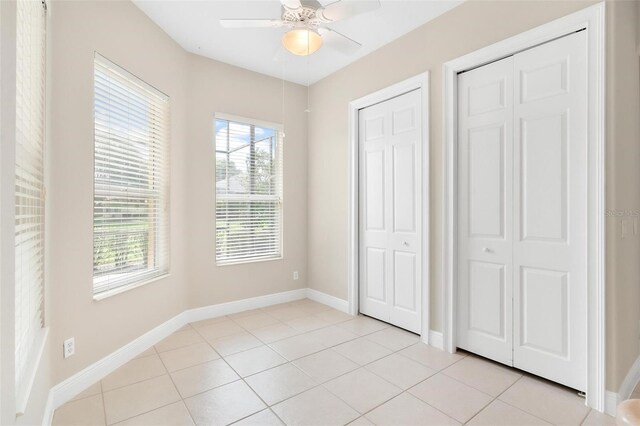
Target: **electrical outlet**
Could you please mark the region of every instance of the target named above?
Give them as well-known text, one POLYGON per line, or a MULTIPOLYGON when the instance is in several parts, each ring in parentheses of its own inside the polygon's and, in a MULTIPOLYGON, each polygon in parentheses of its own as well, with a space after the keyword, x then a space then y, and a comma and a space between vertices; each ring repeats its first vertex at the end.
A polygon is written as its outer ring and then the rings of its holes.
POLYGON ((299 275, 298 271, 294 271, 293 274, 293 280, 297 280, 299 279, 299 275))
POLYGON ((64 358, 67 358, 75 354, 75 340, 73 337, 68 339, 63 342, 63 352, 64 358))

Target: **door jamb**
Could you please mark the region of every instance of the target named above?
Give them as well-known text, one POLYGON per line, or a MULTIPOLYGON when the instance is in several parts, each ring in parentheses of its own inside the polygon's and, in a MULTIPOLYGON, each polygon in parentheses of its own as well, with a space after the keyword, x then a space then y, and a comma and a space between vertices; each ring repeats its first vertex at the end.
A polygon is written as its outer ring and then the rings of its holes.
POLYGON ((443 298, 443 337, 445 351, 456 352, 456 266, 457 226, 457 76, 459 72, 480 66, 579 30, 587 29, 588 69, 588 188, 587 299, 587 366, 587 405, 601 412, 605 410, 605 369, 606 344, 605 335, 605 104, 605 3, 602 2, 443 64, 444 124, 444 147, 443 262, 444 285, 443 298))
POLYGON ((358 162, 359 152, 358 116, 359 110, 390 99, 417 89, 421 89, 422 141, 422 206, 421 241, 422 247, 421 266, 422 273, 421 320, 421 338, 423 342, 428 343, 429 329, 429 295, 430 291, 429 240, 430 219, 429 210, 429 119, 430 115, 429 102, 429 73, 428 71, 350 102, 348 109, 349 116, 348 189, 348 245, 347 258, 348 266, 348 308, 350 314, 355 315, 359 312, 359 296, 358 292, 359 284, 359 235, 358 231, 359 221, 358 197, 359 193, 359 166, 358 162))

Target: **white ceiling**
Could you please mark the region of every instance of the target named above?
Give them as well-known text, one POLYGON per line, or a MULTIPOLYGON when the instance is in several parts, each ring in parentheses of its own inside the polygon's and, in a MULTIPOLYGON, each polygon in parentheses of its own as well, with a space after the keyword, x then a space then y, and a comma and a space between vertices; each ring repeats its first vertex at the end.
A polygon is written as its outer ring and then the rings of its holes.
MULTIPOLYGON (((460 4, 464 0, 380 0, 381 6, 376 10, 327 25, 331 28, 361 43, 362 47, 354 55, 348 55, 325 46, 309 57, 298 57, 287 52, 281 47, 281 39, 284 29, 223 29, 219 23, 219 19, 280 19, 282 6, 278 0, 211 0, 207 1, 171 0, 133 0, 136 5, 187 51, 237 66, 304 85, 312 84, 460 4)), ((323 5, 329 4, 333 0, 320 0, 323 5)))

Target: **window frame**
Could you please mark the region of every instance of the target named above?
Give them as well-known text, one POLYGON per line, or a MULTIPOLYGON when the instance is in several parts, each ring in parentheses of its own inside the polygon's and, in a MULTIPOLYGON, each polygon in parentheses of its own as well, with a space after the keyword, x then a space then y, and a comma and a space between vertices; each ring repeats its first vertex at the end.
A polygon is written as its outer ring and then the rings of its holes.
MULTIPOLYGON (((19 312, 16 305, 18 288, 16 262, 19 257, 16 242, 17 217, 20 216, 17 211, 19 194, 16 190, 18 169, 25 169, 19 164, 18 153, 18 114, 19 98, 24 98, 24 92, 18 91, 19 73, 3 77, 3 84, 7 84, 6 97, 8 109, 15 110, 11 115, 5 114, 0 121, 9 120, 4 122, 2 131, 12 136, 3 148, 3 154, 11 153, 2 161, 3 178, 6 177, 9 185, 5 187, 2 202, 6 204, 6 214, 2 224, 2 234, 11 238, 5 238, 12 249, 7 249, 6 259, 10 264, 3 263, 6 272, 1 279, 11 281, 12 289, 8 294, 13 298, 12 307, 2 315, 2 320, 12 329, 11 333, 3 327, 2 333, 6 332, 13 337, 12 354, 6 356, 14 366, 4 383, 8 395, 13 396, 13 407, 5 407, 8 414, 15 407, 14 413, 19 416, 25 413, 44 353, 49 334, 49 327, 46 319, 47 253, 47 227, 48 203, 46 196, 48 184, 47 167, 48 137, 47 126, 48 114, 47 101, 49 93, 47 73, 48 65, 49 14, 47 8, 48 1, 42 0, 28 5, 36 10, 42 9, 41 26, 42 35, 41 44, 42 52, 41 73, 42 95, 40 155, 41 155, 40 208, 42 254, 39 263, 42 275, 39 285, 41 294, 40 325, 32 324, 33 337, 27 357, 23 359, 22 370, 18 368, 16 330, 19 312), (4 197, 11 192, 11 202, 4 197), (12 316, 9 321, 6 315, 12 316), (11 226, 4 228, 10 222, 11 226)), ((7 8, 0 7, 0 14, 4 13, 2 21, 10 26, 15 25, 13 34, 8 37, 9 42, 0 62, 9 59, 8 64, 13 64, 14 72, 19 64, 20 5, 15 2, 7 8)), ((0 139, 5 138, 3 133, 0 139)), ((5 401, 0 401, 3 406, 5 401)))
POLYGON ((215 263, 217 267, 229 266, 242 264, 266 262, 282 260, 284 256, 284 208, 285 204, 284 199, 284 144, 285 136, 284 127, 282 124, 224 113, 215 113, 213 123, 213 146, 214 176, 214 203, 214 253, 215 263), (217 147, 216 120, 224 120, 241 124, 271 129, 276 132, 276 150, 275 157, 277 162, 275 175, 279 177, 278 188, 280 194, 277 194, 279 235, 278 242, 278 254, 270 257, 263 257, 247 258, 227 260, 219 260, 217 252, 218 241, 217 236, 217 209, 218 195, 216 186, 217 166, 217 147))
MULTIPOLYGON (((171 276, 171 218, 170 209, 171 192, 170 188, 171 174, 170 148, 171 140, 171 112, 170 97, 166 94, 139 77, 95 51, 94 50, 93 71, 93 153, 92 222, 92 257, 95 256, 95 214, 96 192, 96 81, 96 68, 98 64, 115 69, 120 76, 126 79, 130 84, 138 86, 149 93, 149 97, 156 96, 166 102, 165 125, 166 129, 161 147, 164 158, 159 158, 160 166, 150 167, 150 172, 164 168, 164 174, 161 178, 164 184, 163 192, 160 198, 148 198, 162 204, 164 212, 159 214, 159 220, 163 220, 162 229, 158 227, 154 229, 154 240, 158 241, 163 234, 166 245, 166 264, 142 270, 136 270, 126 273, 126 278, 121 283, 96 291, 96 280, 95 269, 92 274, 92 292, 93 300, 99 301, 110 297, 157 281, 171 276)), ((95 267, 95 261, 92 259, 92 267, 95 267)))

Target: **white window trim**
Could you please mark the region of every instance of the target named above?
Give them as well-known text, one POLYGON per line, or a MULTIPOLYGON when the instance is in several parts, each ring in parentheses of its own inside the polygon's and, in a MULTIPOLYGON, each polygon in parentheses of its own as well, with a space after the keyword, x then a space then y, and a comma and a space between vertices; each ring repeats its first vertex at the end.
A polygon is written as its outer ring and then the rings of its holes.
MULTIPOLYGON (((92 281, 92 296, 94 301, 100 301, 136 288, 144 286, 169 277, 171 276, 171 256, 170 252, 171 240, 171 226, 170 203, 171 196, 170 185, 171 177, 170 149, 171 137, 170 130, 168 130, 167 139, 166 156, 167 173, 166 180, 166 218, 166 247, 168 259, 165 271, 158 272, 154 270, 134 271, 128 274, 132 278, 129 282, 97 292, 95 288, 96 278, 94 274, 92 281)), ((136 84, 154 94, 164 101, 169 102, 170 97, 166 94, 145 81, 141 78, 96 52, 94 52, 94 80, 95 78, 95 63, 96 61, 108 66, 113 67, 121 74, 132 81, 136 84)), ((95 206, 95 170, 94 172, 94 186, 92 196, 93 205, 95 206)), ((94 152, 95 150, 95 112, 94 110, 94 152)), ((169 107, 169 115, 167 125, 170 129, 170 104, 169 107)), ((93 98, 95 103, 95 86, 94 88, 93 98)), ((95 166, 95 151, 94 153, 94 168, 95 166)))
POLYGON ((103 291, 99 293, 94 293, 93 300, 100 301, 136 288, 148 285, 160 280, 163 280, 170 277, 172 273, 168 272, 167 273, 160 275, 144 280, 123 285, 109 290, 103 291))
MULTIPOLYGON (((279 256, 266 257, 262 258, 221 261, 217 260, 216 250, 214 250, 215 263, 217 267, 221 267, 276 261, 280 261, 284 259, 284 208, 285 204, 284 199, 284 163, 283 142, 285 138, 284 126, 282 124, 261 120, 230 114, 223 113, 214 113, 214 129, 215 131, 215 121, 219 119, 273 129, 277 131, 280 135, 279 140, 282 141, 277 148, 279 151, 282 183, 280 183, 281 187, 280 202, 280 243, 279 256)), ((216 158, 215 135, 214 131, 213 155, 214 163, 214 183, 215 181, 215 162, 216 158)), ((214 186, 214 212, 217 198, 217 192, 214 186)), ((215 233, 217 218, 214 221, 214 235, 215 233)), ((217 243, 215 236, 214 238, 214 248, 217 243)))
POLYGON ((26 364, 26 374, 23 379, 22 383, 18 384, 16 388, 16 415, 22 415, 25 413, 29 399, 37 374, 42 358, 49 333, 49 327, 44 327, 38 330, 35 344, 29 360, 26 364))
MULTIPOLYGON (((1 107, 13 109, 13 114, 0 117, 7 134, 1 136, 11 139, 2 141, 4 155, 10 152, 2 164, 3 171, 2 200, 3 207, 2 234, 12 238, 3 238, 10 246, 10 252, 4 244, 2 248, 3 258, 0 267, 4 269, 2 276, 3 288, 0 292, 4 303, 2 320, 13 332, 9 333, 5 325, 0 330, 3 348, 9 337, 13 350, 10 356, 3 354, 0 370, 4 370, 0 386, 9 397, 0 398, 0 405, 5 407, 13 401, 16 416, 24 415, 37 377, 49 335, 49 329, 45 322, 46 269, 47 255, 46 250, 48 230, 46 226, 48 214, 48 202, 45 197, 43 201, 44 214, 42 218, 45 231, 42 236, 44 254, 42 268, 42 297, 41 326, 33 330, 34 337, 27 361, 23 364, 24 368, 20 382, 16 381, 15 324, 17 311, 15 311, 16 285, 15 261, 16 257, 15 244, 15 187, 17 138, 17 117, 15 112, 17 104, 17 80, 15 74, 9 73, 1 83, 3 95, 10 99, 1 107), (12 179, 6 179, 9 172, 12 179), (7 194, 11 199, 10 203, 6 198, 7 194), (10 224, 11 233, 7 228, 10 224), (6 367, 11 363, 11 368, 6 367)), ((48 66, 51 50, 46 48, 49 43, 49 15, 46 1, 42 0, 37 3, 44 9, 44 44, 43 85, 44 95, 42 109, 43 118, 42 129, 43 134, 42 147, 43 162, 42 188, 43 198, 45 195, 48 182, 47 152, 48 142, 48 119, 49 77, 48 66)), ((13 47, 2 52, 3 59, 15 67, 17 56, 17 6, 14 1, 11 6, 3 10, 2 25, 7 25, 7 34, 13 33, 10 43, 13 47)), ((4 411, 0 410, 0 423, 6 420, 4 411)))

